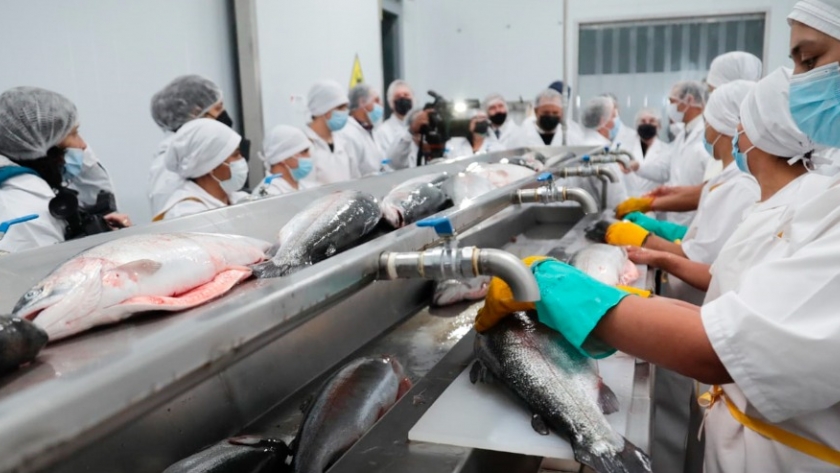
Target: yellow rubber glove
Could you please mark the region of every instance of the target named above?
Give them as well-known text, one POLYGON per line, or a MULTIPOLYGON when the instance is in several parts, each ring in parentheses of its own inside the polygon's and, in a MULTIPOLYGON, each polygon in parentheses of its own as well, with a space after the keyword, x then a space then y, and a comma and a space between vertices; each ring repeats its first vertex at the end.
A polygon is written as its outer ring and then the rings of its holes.
POLYGON ((632 295, 636 295, 645 298, 649 298, 652 296, 652 292, 648 290, 641 289, 629 286, 617 285, 616 287, 629 293, 632 295))
POLYGON ((634 223, 626 221, 621 221, 610 225, 606 231, 605 240, 607 244, 618 246, 630 246, 641 247, 650 233, 640 226, 634 223))
MULTIPOLYGON (((491 328, 505 317, 515 312, 533 310, 535 309, 535 302, 522 302, 514 300, 513 294, 508 284, 499 278, 493 277, 489 285, 484 305, 478 312, 474 326, 477 332, 482 332, 491 328)), ((523 261, 529 268, 533 263, 550 258, 543 256, 531 256, 523 259, 523 261)))
POLYGON ((624 201, 617 206, 615 210, 616 218, 620 219, 632 212, 637 211, 643 213, 650 212, 654 198, 649 196, 644 196, 642 197, 632 197, 624 201))

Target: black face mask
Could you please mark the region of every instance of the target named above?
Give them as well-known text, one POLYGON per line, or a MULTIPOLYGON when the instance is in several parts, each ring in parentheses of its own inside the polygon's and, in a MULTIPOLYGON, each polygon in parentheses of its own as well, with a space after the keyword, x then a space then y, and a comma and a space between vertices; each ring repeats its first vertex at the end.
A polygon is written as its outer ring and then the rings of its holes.
POLYGON ((36 172, 53 190, 62 188, 65 150, 58 147, 52 147, 47 152, 45 157, 33 160, 12 161, 19 165, 30 169, 36 172))
POLYGON ((553 132, 556 128, 560 122, 560 117, 552 115, 543 115, 538 118, 538 124, 541 129, 545 132, 553 132))
POLYGON ((502 126, 506 120, 507 116, 507 113, 497 113, 495 114, 490 116, 489 118, 492 123, 496 126, 502 126))
POLYGON ((221 114, 217 117, 216 118, 217 121, 231 128, 233 127, 233 123, 234 123, 232 119, 229 115, 226 110, 223 110, 221 114))
POLYGON ((413 106, 413 102, 411 99, 402 97, 404 98, 399 98, 394 101, 394 110, 398 115, 405 116, 409 112, 410 112, 413 106))
POLYGON ((474 133, 479 134, 485 134, 488 132, 489 126, 489 122, 487 121, 480 121, 475 123, 474 128, 474 133))
POLYGON ((645 140, 649 140, 657 135, 657 129, 655 125, 649 124, 640 124, 637 129, 637 131, 641 139, 645 140))

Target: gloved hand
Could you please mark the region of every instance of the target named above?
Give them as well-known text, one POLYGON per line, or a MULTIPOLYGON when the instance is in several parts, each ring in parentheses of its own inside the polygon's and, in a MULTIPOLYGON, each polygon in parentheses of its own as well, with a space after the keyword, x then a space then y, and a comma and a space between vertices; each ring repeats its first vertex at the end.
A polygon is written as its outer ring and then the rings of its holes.
POLYGON ((539 321, 559 332, 585 356, 601 358, 612 354, 615 350, 596 341, 591 341, 584 346, 590 334, 605 314, 629 294, 623 290, 601 283, 576 268, 556 260, 549 260, 536 263, 531 268, 540 289, 541 300, 535 303, 539 321))
POLYGON ((620 203, 615 210, 616 218, 620 219, 632 212, 636 211, 645 213, 650 211, 655 197, 649 196, 643 196, 641 197, 632 197, 620 203))
POLYGON ((647 216, 639 212, 631 212, 624 217, 625 220, 636 224, 662 238, 672 242, 683 239, 688 229, 687 227, 670 222, 658 220, 647 216))
MULTIPOLYGON (((515 312, 534 310, 536 305, 532 302, 522 302, 514 300, 513 294, 508 284, 499 278, 493 277, 489 285, 484 305, 478 312, 474 326, 477 332, 482 332, 487 330, 495 325, 503 318, 515 312)), ((550 258, 543 256, 531 256, 523 259, 523 262, 529 267, 536 262, 542 261, 550 258)))
POLYGON ((618 246, 632 246, 641 247, 650 233, 640 226, 634 223, 626 221, 621 221, 610 225, 606 233, 605 240, 607 244, 618 246))

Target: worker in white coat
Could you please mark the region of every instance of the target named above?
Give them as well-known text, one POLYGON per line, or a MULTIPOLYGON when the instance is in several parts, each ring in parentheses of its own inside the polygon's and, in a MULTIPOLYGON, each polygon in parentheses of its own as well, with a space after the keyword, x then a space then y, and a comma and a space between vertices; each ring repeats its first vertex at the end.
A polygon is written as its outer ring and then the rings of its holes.
POLYGON ((408 114, 414 107, 414 99, 413 90, 405 80, 398 79, 389 84, 386 94, 387 101, 392 111, 391 115, 387 120, 376 126, 373 133, 375 142, 379 145, 382 152, 387 156, 387 152, 398 138, 405 135, 404 133, 408 126, 405 120, 408 114))
POLYGON ((310 181, 306 184, 325 185, 352 180, 360 177, 357 166, 353 163, 345 137, 337 132, 343 129, 349 120, 348 99, 347 91, 335 81, 329 80, 323 80, 313 85, 307 96, 307 103, 311 121, 304 127, 303 131, 313 144, 310 151, 314 166, 314 172, 304 179, 310 181))
POLYGON ((601 95, 609 98, 613 101, 616 116, 614 122, 616 130, 613 137, 610 140, 612 148, 616 150, 623 150, 633 155, 634 160, 641 160, 643 156, 639 137, 636 132, 635 128, 631 128, 625 125, 621 119, 620 114, 621 109, 620 104, 614 93, 606 93, 601 95))
POLYGON ((344 137, 346 144, 346 148, 356 169, 355 174, 359 176, 366 176, 379 172, 382 167, 382 162, 385 158, 383 152, 376 142, 373 133, 374 127, 382 121, 383 113, 383 107, 378 93, 368 84, 361 83, 351 89, 348 95, 350 116, 345 127, 337 133, 344 137))
MULTIPOLYGON (((516 137, 512 138, 512 148, 524 147, 563 146, 563 131, 561 123, 564 114, 565 102, 562 95, 554 89, 546 89, 538 94, 534 102, 535 119, 531 120, 526 119, 522 124, 516 137)), ((583 137, 583 129, 571 117, 567 117, 566 146, 573 146, 581 144, 583 137)))
POLYGON ((177 77, 154 95, 151 100, 151 112, 153 120, 166 134, 155 153, 150 170, 149 183, 149 198, 152 215, 159 214, 173 193, 184 182, 177 174, 168 170, 165 161, 165 155, 176 132, 188 121, 199 118, 208 118, 217 120, 229 127, 234 123, 226 110, 221 89, 216 83, 202 76, 192 74, 177 77))
POLYGON ((178 174, 183 181, 170 197, 163 209, 153 220, 158 221, 191 215, 232 205, 247 199, 249 194, 240 191, 248 177, 248 165, 240 153, 241 136, 229 127, 215 120, 206 117, 189 121, 178 129, 166 152, 165 159, 168 170, 178 174))
POLYGON ((628 196, 632 197, 645 195, 667 182, 670 166, 670 145, 658 137, 661 127, 661 119, 658 111, 651 108, 643 108, 638 111, 634 120, 638 146, 635 155, 639 165, 639 172, 631 173, 623 169, 624 174, 624 180, 628 196))
POLYGON ((491 132, 490 122, 486 113, 481 110, 472 110, 469 126, 470 137, 454 137, 449 139, 445 146, 445 157, 452 158, 481 154, 490 152, 501 151, 505 149, 499 141, 490 138, 491 132))
POLYGON ((252 193, 252 198, 256 199, 290 193, 311 188, 309 183, 304 179, 313 171, 314 165, 309 151, 312 143, 300 129, 285 125, 277 125, 264 139, 262 158, 266 171, 266 177, 263 181, 252 193))
MULTIPOLYGON (((618 129, 615 122, 617 116, 613 100, 608 97, 595 97, 586 104, 582 112, 582 123, 584 127, 583 137, 578 144, 595 147, 611 148, 618 129)), ((627 198, 626 189, 619 166, 617 163, 598 164, 610 170, 618 178, 618 182, 608 182, 607 187, 607 201, 601 204, 603 208, 612 208, 627 198)), ((603 181, 598 177, 576 177, 570 179, 570 185, 580 187, 586 190, 593 196, 597 196, 597 200, 601 200, 603 181)))
POLYGON ((488 138, 492 141, 497 141, 499 145, 497 148, 502 149, 509 149, 512 139, 517 135, 519 128, 509 116, 507 103, 502 95, 498 94, 490 94, 484 100, 482 105, 490 123, 490 128, 488 134, 488 138))

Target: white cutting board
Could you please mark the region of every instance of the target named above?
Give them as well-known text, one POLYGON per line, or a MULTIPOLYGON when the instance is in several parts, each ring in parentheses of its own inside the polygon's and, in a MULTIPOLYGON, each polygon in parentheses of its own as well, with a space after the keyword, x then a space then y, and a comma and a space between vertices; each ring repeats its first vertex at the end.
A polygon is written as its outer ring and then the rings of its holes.
MULTIPOLYGON (((573 452, 568 442, 554 433, 544 437, 531 428, 531 413, 525 404, 498 382, 487 384, 471 384, 469 377, 469 366, 449 386, 408 433, 409 441, 425 442, 529 455, 561 460, 574 460, 573 452)), ((625 435, 632 395, 635 365, 635 359, 620 353, 609 358, 598 361, 599 371, 604 381, 615 393, 620 403, 619 411, 606 417, 620 435, 625 435)))

